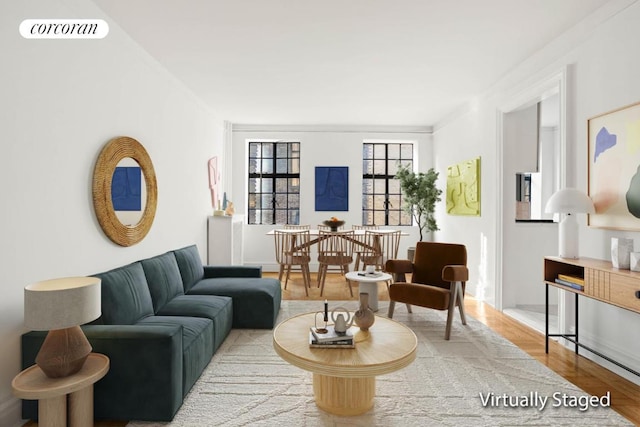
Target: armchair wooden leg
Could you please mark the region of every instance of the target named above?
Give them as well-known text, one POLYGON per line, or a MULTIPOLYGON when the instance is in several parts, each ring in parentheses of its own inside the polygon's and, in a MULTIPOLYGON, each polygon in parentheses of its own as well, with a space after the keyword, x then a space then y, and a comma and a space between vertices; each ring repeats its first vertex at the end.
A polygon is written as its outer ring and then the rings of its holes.
POLYGON ((467 324, 466 319, 465 311, 464 307, 463 294, 462 286, 460 282, 456 282, 457 292, 457 303, 459 310, 462 324, 465 325, 467 324))
POLYGON ((458 297, 458 282, 450 282, 450 298, 448 310, 447 317, 445 332, 445 340, 449 340, 454 312, 457 305, 458 297))
POLYGON ((393 315, 395 306, 395 301, 391 300, 389 301, 388 316, 391 319, 393 315))
POLYGON ((407 306, 408 313, 412 313, 412 308, 410 304, 406 303, 406 308, 407 306))

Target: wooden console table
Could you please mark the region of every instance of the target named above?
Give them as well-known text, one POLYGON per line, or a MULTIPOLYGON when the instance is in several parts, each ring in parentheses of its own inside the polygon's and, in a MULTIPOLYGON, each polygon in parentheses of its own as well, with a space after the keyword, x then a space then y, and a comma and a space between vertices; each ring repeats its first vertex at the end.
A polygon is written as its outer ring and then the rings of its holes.
POLYGON ((597 259, 582 257, 578 259, 573 259, 547 256, 544 260, 545 306, 545 352, 549 353, 549 337, 561 337, 575 344, 575 353, 578 354, 579 346, 618 366, 638 376, 640 373, 579 342, 578 325, 579 318, 578 305, 578 298, 582 296, 625 309, 640 314, 640 273, 621 269, 613 268, 611 262, 597 259), (575 333, 571 334, 562 333, 554 334, 549 334, 549 285, 575 294, 575 333), (584 289, 582 290, 556 283, 559 275, 567 275, 581 278, 584 282, 584 289))

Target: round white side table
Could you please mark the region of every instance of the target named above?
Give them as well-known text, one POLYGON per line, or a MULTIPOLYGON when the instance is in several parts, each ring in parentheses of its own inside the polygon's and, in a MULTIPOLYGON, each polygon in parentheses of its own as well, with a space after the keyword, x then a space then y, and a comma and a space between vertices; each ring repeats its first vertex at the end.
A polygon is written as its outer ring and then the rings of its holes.
POLYGON ((359 293, 367 293, 369 296, 369 300, 368 304, 372 311, 378 311, 378 282, 389 282, 393 279, 390 274, 378 271, 374 274, 369 274, 363 271, 353 271, 346 273, 345 278, 351 281, 355 281, 359 283, 359 293))

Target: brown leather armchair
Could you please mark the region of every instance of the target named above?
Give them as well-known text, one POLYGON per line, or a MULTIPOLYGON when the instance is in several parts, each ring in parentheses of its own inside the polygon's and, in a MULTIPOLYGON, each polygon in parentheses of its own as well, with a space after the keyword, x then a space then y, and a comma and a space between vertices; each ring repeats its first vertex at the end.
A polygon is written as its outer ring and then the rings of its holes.
POLYGON ((449 340, 454 310, 457 305, 459 309, 462 324, 466 325, 463 300, 465 284, 468 279, 467 257, 466 246, 459 244, 428 242, 417 242, 413 264, 410 260, 388 260, 386 264, 386 271, 394 275, 394 281, 389 288, 390 302, 388 316, 392 319, 395 302, 406 303, 411 314, 411 305, 415 305, 440 310, 448 310, 447 322, 445 332, 445 340, 449 340), (412 273, 411 282, 405 281, 408 273, 412 273))

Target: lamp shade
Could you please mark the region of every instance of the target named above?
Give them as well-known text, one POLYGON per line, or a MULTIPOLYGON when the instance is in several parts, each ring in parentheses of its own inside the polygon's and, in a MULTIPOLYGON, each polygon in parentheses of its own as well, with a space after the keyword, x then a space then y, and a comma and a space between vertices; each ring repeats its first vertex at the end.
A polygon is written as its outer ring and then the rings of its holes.
POLYGON ((548 200, 545 208, 545 212, 550 213, 566 213, 570 214, 577 213, 595 213, 594 205, 591 199, 582 191, 574 188, 564 188, 554 193, 548 200))
POLYGON ((101 314, 101 279, 93 277, 69 277, 38 282, 25 287, 24 301, 25 317, 25 325, 28 329, 45 331, 69 328, 90 322, 98 318, 101 314))

